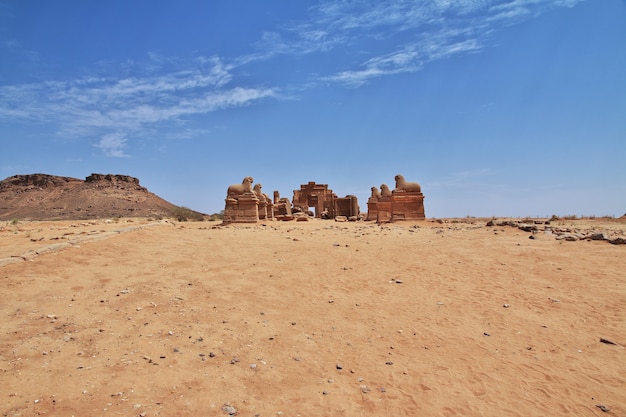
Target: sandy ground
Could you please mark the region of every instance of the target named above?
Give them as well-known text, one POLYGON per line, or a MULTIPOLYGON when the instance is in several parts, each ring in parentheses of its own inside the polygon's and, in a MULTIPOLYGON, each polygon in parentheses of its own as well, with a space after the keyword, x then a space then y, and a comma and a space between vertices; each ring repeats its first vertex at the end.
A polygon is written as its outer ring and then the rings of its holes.
MULTIPOLYGON (((262 225, 213 228, 214 223, 133 222, 48 222, 5 224, 0 229, 0 411, 2 416, 205 416, 445 416, 626 415, 626 246, 599 241, 559 241, 542 233, 529 240, 530 234, 511 227, 485 227, 484 221, 439 224, 429 221, 378 226, 370 222, 340 223, 330 221, 274 222, 262 225)), ((594 225, 624 230, 625 224, 594 225)))

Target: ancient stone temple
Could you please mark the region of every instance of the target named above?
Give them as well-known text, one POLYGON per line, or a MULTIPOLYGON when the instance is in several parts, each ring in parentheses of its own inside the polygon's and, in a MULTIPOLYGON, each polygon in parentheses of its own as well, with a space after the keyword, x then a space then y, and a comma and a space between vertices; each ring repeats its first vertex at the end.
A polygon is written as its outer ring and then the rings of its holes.
POLYGON ((259 205, 260 201, 257 195, 252 188, 252 184, 254 181, 252 177, 245 177, 241 184, 234 184, 228 187, 227 196, 225 200, 226 204, 225 206, 223 224, 237 223, 257 223, 259 220, 259 205))
POLYGON ((323 217, 333 219, 337 216, 355 217, 359 215, 359 210, 358 201, 356 196, 349 195, 343 198, 338 198, 334 192, 328 188, 328 184, 318 184, 311 181, 306 184, 301 185, 300 190, 294 190, 294 194, 292 203, 294 207, 299 207, 305 212, 313 208, 315 217, 319 218, 323 217))
POLYGON ((379 223, 391 222, 403 220, 420 220, 425 219, 424 198, 419 184, 414 182, 407 182, 401 174, 395 175, 396 186, 394 190, 390 191, 387 185, 382 184, 380 192, 372 186, 372 195, 368 200, 368 213, 367 220, 375 220, 379 223))

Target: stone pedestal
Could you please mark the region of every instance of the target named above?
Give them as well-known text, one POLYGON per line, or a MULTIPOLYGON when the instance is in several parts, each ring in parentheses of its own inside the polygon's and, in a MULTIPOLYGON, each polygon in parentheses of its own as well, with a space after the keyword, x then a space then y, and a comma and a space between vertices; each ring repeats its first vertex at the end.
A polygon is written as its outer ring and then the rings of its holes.
POLYGON ((425 219, 424 200, 424 195, 420 192, 410 192, 402 190, 394 190, 391 197, 391 221, 408 220, 421 220, 425 219))
POLYGON ((268 217, 268 205, 267 200, 266 202, 264 198, 259 198, 258 208, 258 212, 259 220, 266 220, 268 217))
POLYGON ((372 197, 371 196, 368 200, 367 205, 368 209, 366 221, 375 221, 377 220, 378 212, 378 198, 372 197))
POLYGON ((377 207, 377 214, 376 219, 377 223, 384 223, 392 221, 392 197, 382 197, 378 200, 377 207))
POLYGON ((225 199, 226 203, 223 224, 238 223, 257 223, 259 220, 259 200, 254 193, 245 193, 234 197, 229 197, 225 199))

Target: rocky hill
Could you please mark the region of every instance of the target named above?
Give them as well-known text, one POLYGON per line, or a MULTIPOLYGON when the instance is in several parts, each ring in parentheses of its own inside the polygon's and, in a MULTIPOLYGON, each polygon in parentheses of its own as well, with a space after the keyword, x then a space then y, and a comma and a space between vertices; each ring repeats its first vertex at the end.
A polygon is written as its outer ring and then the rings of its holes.
POLYGON ((196 215, 202 214, 181 208, 159 197, 140 185, 137 178, 124 175, 100 174, 91 174, 85 180, 37 173, 39 174, 16 175, 0 181, 0 220, 48 220, 129 217, 172 217, 185 210, 196 215))

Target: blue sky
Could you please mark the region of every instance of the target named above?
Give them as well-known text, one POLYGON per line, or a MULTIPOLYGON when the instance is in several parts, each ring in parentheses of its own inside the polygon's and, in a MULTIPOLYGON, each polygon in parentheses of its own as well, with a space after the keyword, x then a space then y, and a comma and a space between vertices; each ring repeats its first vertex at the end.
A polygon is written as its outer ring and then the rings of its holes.
POLYGON ((149 190, 174 203, 210 214, 223 209, 227 186, 252 175, 268 195, 277 189, 284 198, 309 181, 328 184, 338 196, 357 195, 363 212, 372 186, 393 185, 397 173, 422 184, 427 217, 591 215, 624 215, 626 207, 626 0, 584 0, 248 1, 6 1, 0 2, 0 178, 35 172, 82 178, 96 172, 136 176, 149 190))

